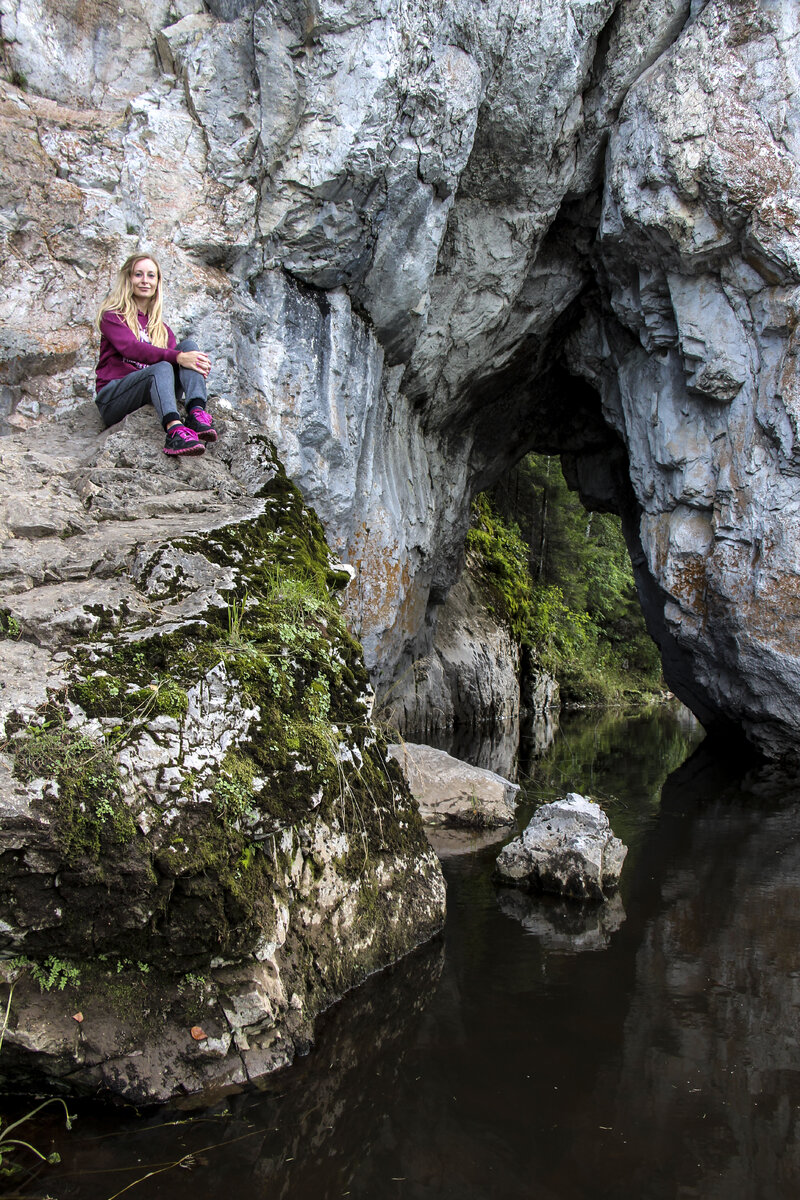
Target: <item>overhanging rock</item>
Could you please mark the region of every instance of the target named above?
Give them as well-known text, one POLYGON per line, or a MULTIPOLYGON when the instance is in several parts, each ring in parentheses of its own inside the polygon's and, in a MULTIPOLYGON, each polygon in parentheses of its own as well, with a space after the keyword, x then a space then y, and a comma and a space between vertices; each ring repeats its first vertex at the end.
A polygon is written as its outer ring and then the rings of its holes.
POLYGON ((319 511, 335 551, 358 571, 347 614, 384 695, 407 664, 429 651, 440 606, 460 571, 470 498, 531 449, 567 455, 570 475, 590 502, 621 512, 648 625, 662 652, 668 683, 710 729, 741 733, 771 757, 800 755, 798 317, 800 289, 800 91, 797 80, 798 7, 794 0, 644 0, 640 3, 471 0, 395 5, 380 0, 246 5, 181 0, 171 26, 166 5, 135 3, 123 33, 124 78, 118 73, 119 20, 113 5, 43 15, 40 0, 18 0, 3 17, 5 75, 0 91, 4 162, 0 202, 15 269, 0 317, 0 428, 19 429, 92 396, 92 315, 119 262, 143 244, 161 253, 170 290, 166 311, 181 335, 192 330, 214 359, 213 383, 276 438, 291 476, 319 511))

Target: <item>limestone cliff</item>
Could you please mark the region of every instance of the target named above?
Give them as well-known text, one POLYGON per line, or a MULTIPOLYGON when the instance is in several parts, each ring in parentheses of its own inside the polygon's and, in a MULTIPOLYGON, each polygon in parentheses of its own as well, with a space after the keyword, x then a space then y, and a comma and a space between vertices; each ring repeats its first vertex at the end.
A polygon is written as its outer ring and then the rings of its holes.
POLYGON ((399 663, 394 684, 384 692, 381 715, 390 726, 408 737, 416 735, 477 765, 514 778, 522 738, 530 753, 541 754, 551 741, 559 708, 559 687, 553 676, 523 654, 507 620, 497 612, 497 601, 483 581, 474 555, 438 609, 429 652, 399 663))
POLYGON ((91 395, 91 314, 118 261, 144 243, 160 251, 171 287, 167 308, 182 332, 191 326, 215 357, 215 387, 235 407, 250 410, 277 443, 290 473, 318 509, 335 549, 359 571, 348 610, 379 688, 390 687, 397 664, 428 651, 437 609, 459 572, 469 499, 530 447, 564 453, 588 501, 622 511, 650 627, 662 648, 669 682, 710 727, 741 728, 769 754, 796 753, 800 711, 796 600, 798 243, 798 7, 792 0, 287 0, 189 0, 125 7, 58 0, 2 0, 4 166, 1 209, 6 256, 1 405, 6 428, 17 428, 91 395))

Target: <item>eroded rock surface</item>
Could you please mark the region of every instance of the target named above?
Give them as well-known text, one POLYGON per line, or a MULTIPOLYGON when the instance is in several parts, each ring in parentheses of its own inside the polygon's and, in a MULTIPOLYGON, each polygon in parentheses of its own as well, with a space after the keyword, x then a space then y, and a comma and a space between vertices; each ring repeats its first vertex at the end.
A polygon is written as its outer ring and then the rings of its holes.
POLYGON ((457 827, 477 830, 501 828, 513 824, 519 785, 495 773, 459 760, 443 751, 424 744, 403 743, 389 746, 388 753, 399 765, 418 804, 423 822, 429 826, 457 827))
POLYGON ((637 508, 633 540, 647 615, 664 653, 668 677, 706 725, 740 723, 756 743, 774 755, 796 747, 798 661, 795 516, 800 502, 795 459, 796 317, 800 281, 796 221, 799 188, 797 61, 800 15, 793 4, 708 4, 647 75, 631 88, 611 136, 599 235, 610 312, 587 315, 572 344, 573 362, 601 390, 605 418, 625 438, 637 508))
POLYGON ((800 729, 797 588, 796 333, 800 263, 797 244, 800 12, 793 0, 526 0, 510 7, 500 0, 257 2, 135 6, 122 25, 117 7, 2 0, 2 234, 12 263, 1 302, 0 412, 6 428, 18 428, 91 395, 91 316, 118 262, 141 243, 161 251, 170 285, 166 308, 180 334, 192 328, 216 360, 214 380, 238 408, 249 407, 277 441, 289 471, 318 509, 337 552, 358 571, 347 612, 381 691, 429 649, 437 614, 460 569, 469 499, 530 448, 562 453, 588 502, 621 511, 650 628, 662 649, 669 684, 710 727, 739 728, 770 755, 796 754, 800 729))
POLYGON ((0 943, 5 979, 14 985, 2 1070, 15 1087, 44 1078, 83 1093, 106 1089, 142 1103, 213 1085, 237 1085, 286 1064, 312 1037, 314 1015, 349 987, 434 933, 443 920, 444 884, 411 798, 370 721, 371 694, 359 652, 326 588, 337 580, 319 523, 287 479, 263 431, 242 417, 202 459, 170 461, 161 453, 162 433, 149 409, 103 433, 93 404, 0 442, 0 524, 3 538, 0 721, 0 943), (35 494, 36 508, 20 516, 19 496, 35 494))
POLYGON ((564 799, 540 807, 521 835, 504 847, 497 859, 496 874, 499 881, 535 891, 552 892, 579 899, 604 900, 616 889, 628 849, 612 833, 607 816, 597 804, 576 793, 568 793, 564 799))
POLYGON ((486 596, 474 574, 466 569, 451 589, 439 612, 429 653, 408 658, 404 665, 398 667, 397 680, 384 699, 383 712, 398 731, 440 736, 456 728, 476 731, 493 726, 511 726, 512 740, 519 737, 520 713, 520 652, 508 626, 491 613, 486 596))

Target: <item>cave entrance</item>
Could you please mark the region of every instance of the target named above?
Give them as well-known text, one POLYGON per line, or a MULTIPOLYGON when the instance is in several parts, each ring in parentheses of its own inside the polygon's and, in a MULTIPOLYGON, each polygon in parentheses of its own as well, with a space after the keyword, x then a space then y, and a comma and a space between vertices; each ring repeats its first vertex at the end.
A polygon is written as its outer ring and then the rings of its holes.
POLYGON ((521 649, 522 671, 547 672, 557 680, 562 704, 570 707, 638 702, 660 696, 665 689, 659 652, 645 625, 619 515, 586 508, 576 491, 569 488, 558 455, 530 453, 473 502, 471 529, 467 537, 469 570, 479 573, 493 598, 493 608, 510 622, 521 649))

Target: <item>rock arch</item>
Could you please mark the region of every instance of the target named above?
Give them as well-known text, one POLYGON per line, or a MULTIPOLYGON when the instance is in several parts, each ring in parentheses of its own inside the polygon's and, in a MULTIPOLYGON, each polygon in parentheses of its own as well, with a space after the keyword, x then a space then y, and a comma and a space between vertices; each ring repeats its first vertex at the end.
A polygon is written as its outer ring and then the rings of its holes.
POLYGON ((323 517, 333 543, 357 568, 349 613, 379 684, 425 644, 436 608, 458 572, 469 497, 532 446, 561 452, 586 499, 621 511, 650 628, 661 645, 670 684, 711 728, 738 728, 770 756, 796 753, 800 708, 798 643, 798 349, 800 103, 796 67, 800 17, 792 0, 574 0, 473 3, 468 0, 330 0, 221 4, 135 5, 122 31, 111 8, 74 9, 66 0, 18 0, 2 18, 5 53, 3 210, 10 284, 4 310, 1 417, 7 432, 91 395, 90 315, 116 263, 138 244, 158 246, 174 286, 168 305, 215 353, 219 393, 256 416, 277 439, 290 472, 323 517), (120 54, 135 67, 117 75, 120 54))

